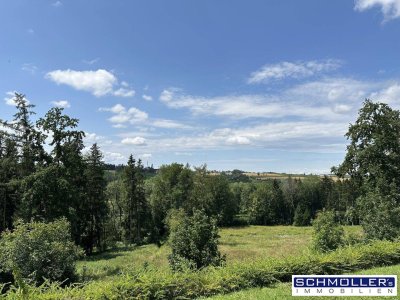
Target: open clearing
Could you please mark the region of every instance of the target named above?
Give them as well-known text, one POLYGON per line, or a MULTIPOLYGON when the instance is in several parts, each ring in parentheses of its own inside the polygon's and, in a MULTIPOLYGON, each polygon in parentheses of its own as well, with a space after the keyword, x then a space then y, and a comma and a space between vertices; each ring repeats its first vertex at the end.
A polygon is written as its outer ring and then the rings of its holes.
MULTIPOLYGON (((309 251, 308 247, 311 241, 312 227, 278 226, 248 226, 246 227, 223 228, 220 232, 220 251, 227 256, 227 264, 233 262, 267 258, 269 257, 278 258, 301 255, 305 252, 309 251)), ((169 267, 167 257, 171 250, 167 244, 158 247, 154 244, 137 247, 133 247, 121 248, 117 250, 110 251, 84 259, 78 263, 78 272, 90 280, 110 280, 114 277, 124 273, 149 270, 168 271, 169 267)), ((361 232, 361 228, 357 226, 347 226, 345 231, 354 233, 361 232)))
MULTIPOLYGON (((245 300, 249 299, 256 300, 263 300, 267 299, 270 300, 292 299, 296 298, 301 299, 321 299, 321 297, 291 297, 291 283, 280 283, 273 287, 265 288, 256 288, 225 295, 220 295, 208 298, 204 298, 202 299, 217 300, 245 300)), ((397 275, 400 279, 400 265, 393 266, 383 267, 359 271, 353 274, 368 275, 397 275)), ((349 299, 347 300, 356 299, 376 299, 380 297, 322 297, 325 299, 343 299, 341 300, 349 299)), ((381 297, 383 299, 400 299, 397 297, 381 297)), ((399 293, 399 287, 398 289, 398 295, 399 293)))

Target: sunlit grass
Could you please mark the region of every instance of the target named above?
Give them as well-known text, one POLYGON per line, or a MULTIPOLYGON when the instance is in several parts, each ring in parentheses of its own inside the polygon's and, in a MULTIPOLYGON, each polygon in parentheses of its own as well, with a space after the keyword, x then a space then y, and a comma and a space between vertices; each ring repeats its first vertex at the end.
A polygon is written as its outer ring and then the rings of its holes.
MULTIPOLYGON (((219 295, 212 297, 202 299, 215 300, 245 300, 249 299, 260 300, 271 299, 275 300, 286 299, 321 299, 321 297, 295 297, 291 296, 291 283, 279 283, 272 287, 264 288, 255 288, 225 295, 219 295)), ((395 266, 382 267, 359 271, 351 274, 370 275, 397 275, 400 279, 400 265, 393 265, 395 266)), ((323 297, 323 299, 329 300, 336 299, 346 300, 359 299, 377 299, 380 297, 323 297)), ((381 297, 383 299, 400 299, 397 297, 381 297)), ((400 290, 398 287, 398 294, 400 294, 400 290)))
MULTIPOLYGON (((234 262, 268 258, 280 258, 291 256, 300 255, 308 251, 308 247, 311 241, 312 227, 276 226, 246 226, 248 227, 222 228, 220 231, 220 251, 227 256, 227 264, 234 262)), ((166 243, 160 247, 153 244, 136 247, 133 246, 110 251, 84 259, 78 263, 78 273, 88 280, 107 280, 119 275, 126 273, 133 273, 142 271, 149 269, 160 271, 168 271, 169 269, 167 258, 170 252, 170 248, 166 243)), ((355 226, 353 227, 346 227, 346 232, 359 232, 361 227, 355 226)))

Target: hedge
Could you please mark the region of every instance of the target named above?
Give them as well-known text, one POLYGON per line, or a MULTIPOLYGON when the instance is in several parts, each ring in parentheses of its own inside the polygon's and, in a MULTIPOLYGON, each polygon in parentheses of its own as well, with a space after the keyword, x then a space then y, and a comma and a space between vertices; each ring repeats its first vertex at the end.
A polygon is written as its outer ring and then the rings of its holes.
MULTIPOLYGON (((272 259, 260 259, 252 262, 228 264, 226 267, 208 268, 196 272, 186 273, 178 273, 147 271, 139 273, 122 275, 109 281, 98 281, 79 286, 73 286, 62 288, 54 284, 47 283, 39 287, 28 286, 24 292, 34 299, 191 299, 204 296, 227 293, 249 288, 269 286, 277 282, 290 282, 292 274, 340 274, 374 267, 391 265, 400 263, 400 242, 376 241, 369 244, 356 245, 340 249, 327 254, 309 254, 280 260, 272 259)), ((8 299, 17 299, 22 297, 22 290, 14 287, 3 298, 8 299)))

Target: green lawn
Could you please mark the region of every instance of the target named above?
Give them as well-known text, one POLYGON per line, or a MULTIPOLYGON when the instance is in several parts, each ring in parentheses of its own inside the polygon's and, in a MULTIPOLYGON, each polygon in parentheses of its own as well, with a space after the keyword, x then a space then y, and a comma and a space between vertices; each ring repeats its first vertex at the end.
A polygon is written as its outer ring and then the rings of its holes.
MULTIPOLYGON (((280 283, 273 287, 265 288, 256 288, 225 295, 220 295, 209 298, 206 299, 211 300, 245 300, 249 299, 256 300, 267 300, 294 299, 321 299, 320 297, 291 297, 291 283, 280 283)), ((397 275, 400 279, 400 265, 396 265, 394 266, 382 267, 365 270, 354 273, 354 274, 373 275, 397 275)), ((340 300, 363 299, 399 299, 400 297, 322 297, 323 300, 336 299, 340 300)), ((400 290, 398 287, 398 293, 400 296, 400 290)))
MULTIPOLYGON (((308 246, 311 240, 312 228, 308 227, 280 226, 248 226, 246 227, 226 228, 220 229, 220 249, 222 253, 227 255, 227 263, 242 261, 269 258, 267 257, 280 258, 290 256, 296 256, 308 251, 308 246)), ((136 247, 129 247, 116 250, 110 251, 84 259, 78 263, 78 272, 85 275, 86 279, 101 280, 106 280, 123 273, 129 273, 147 269, 154 269, 160 271, 167 271, 169 268, 167 259, 170 249, 168 245, 164 245, 159 247, 153 244, 136 247)), ((349 226, 345 228, 347 232, 361 232, 360 227, 356 226, 351 227, 349 226)))

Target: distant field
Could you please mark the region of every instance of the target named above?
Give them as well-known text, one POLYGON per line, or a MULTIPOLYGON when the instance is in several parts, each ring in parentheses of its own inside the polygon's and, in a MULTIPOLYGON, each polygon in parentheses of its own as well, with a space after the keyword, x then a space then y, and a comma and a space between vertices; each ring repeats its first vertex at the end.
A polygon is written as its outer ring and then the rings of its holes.
MULTIPOLYGON (((249 227, 225 228, 221 229, 220 234, 220 249, 222 253, 227 255, 227 263, 238 261, 242 261, 267 258, 270 257, 279 258, 298 255, 304 252, 308 251, 308 246, 311 240, 312 227, 278 226, 247 226, 249 227)), ((88 279, 102 280, 106 280, 123 273, 147 269, 164 270, 169 270, 167 257, 170 252, 169 246, 165 245, 158 247, 155 245, 146 245, 144 246, 123 248, 93 256, 78 263, 78 272, 85 275, 88 279)), ((345 231, 358 232, 361 230, 359 226, 347 226, 345 231)))
MULTIPOLYGON (((248 172, 244 173, 244 174, 252 178, 255 178, 260 180, 275 179, 287 179, 290 177, 293 179, 303 179, 308 176, 310 176, 311 175, 300 174, 296 174, 276 173, 270 172, 264 173, 248 172)), ((335 181, 339 180, 338 176, 332 175, 327 175, 335 181)), ((322 178, 325 175, 317 175, 322 178)))
MULTIPOLYGON (((273 300, 290 299, 321 299, 321 297, 291 297, 291 283, 279 283, 275 287, 265 288, 256 288, 225 295, 220 295, 209 298, 204 298, 202 299, 215 300, 245 300, 249 299, 256 300, 264 300, 269 299, 273 300)), ((385 275, 397 275, 400 279, 400 265, 393 266, 383 267, 360 271, 354 274, 360 274, 369 275, 367 274, 376 275, 382 274, 385 275)), ((322 299, 332 300, 333 299, 341 299, 345 300, 360 299, 377 299, 380 297, 322 297, 322 299)), ((397 297, 381 297, 381 299, 400 299, 397 297)), ((400 289, 398 289, 398 294, 400 294, 400 289)))

